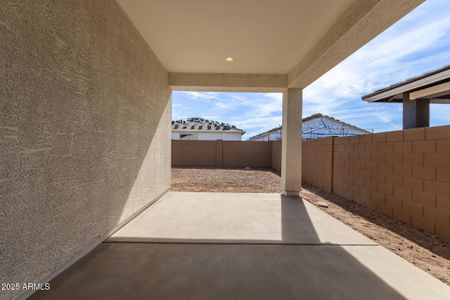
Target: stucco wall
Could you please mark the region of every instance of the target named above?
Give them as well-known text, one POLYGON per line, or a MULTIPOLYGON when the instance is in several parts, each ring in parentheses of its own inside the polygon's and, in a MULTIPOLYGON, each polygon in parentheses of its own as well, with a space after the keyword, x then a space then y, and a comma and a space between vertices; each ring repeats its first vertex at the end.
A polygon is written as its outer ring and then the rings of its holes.
MULTIPOLYGON (((103 238, 129 216, 146 205, 170 187, 170 91, 168 87, 168 74, 115 1, 101 0, 79 0, 3 1, 0 7, 0 256, 1 261, 0 282, 39 282, 77 255, 103 238)), ((17 296, 19 292, 2 292, 0 298, 5 299, 17 296)))

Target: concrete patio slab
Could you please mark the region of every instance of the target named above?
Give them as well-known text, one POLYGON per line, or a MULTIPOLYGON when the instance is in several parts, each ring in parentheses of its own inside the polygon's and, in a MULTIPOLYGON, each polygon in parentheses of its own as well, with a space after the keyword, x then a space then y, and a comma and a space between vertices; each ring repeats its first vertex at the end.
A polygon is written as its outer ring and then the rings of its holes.
POLYGON ((277 194, 196 193, 173 192, 168 194, 75 264, 51 281, 51 290, 35 293, 30 299, 206 299, 383 299, 450 299, 450 290, 448 286, 389 251, 377 245, 340 222, 311 205, 296 198, 283 197, 277 194))
POLYGON ((107 241, 114 242, 147 242, 200 243, 293 244, 377 245, 373 241, 363 236, 309 203, 298 198, 286 197, 273 193, 206 193, 184 192, 169 192, 159 201, 147 209, 133 220, 111 236, 107 241))
POLYGON ((295 245, 256 245, 190 244, 112 243, 104 243, 51 282, 51 290, 36 293, 31 299, 189 299, 197 300, 208 299, 263 299, 359 299, 419 299, 450 299, 450 288, 433 277, 413 266, 394 254, 378 246, 295 245))

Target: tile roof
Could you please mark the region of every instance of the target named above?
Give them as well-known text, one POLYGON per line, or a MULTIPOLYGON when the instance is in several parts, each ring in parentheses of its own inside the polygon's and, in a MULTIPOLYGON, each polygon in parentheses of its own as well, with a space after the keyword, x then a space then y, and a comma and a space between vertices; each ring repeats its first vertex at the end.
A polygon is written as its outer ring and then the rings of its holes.
POLYGON ((175 131, 192 132, 196 131, 196 132, 200 131, 205 132, 238 132, 244 135, 245 131, 227 123, 220 122, 197 117, 192 117, 194 118, 189 118, 185 120, 178 120, 172 121, 172 130, 175 131))

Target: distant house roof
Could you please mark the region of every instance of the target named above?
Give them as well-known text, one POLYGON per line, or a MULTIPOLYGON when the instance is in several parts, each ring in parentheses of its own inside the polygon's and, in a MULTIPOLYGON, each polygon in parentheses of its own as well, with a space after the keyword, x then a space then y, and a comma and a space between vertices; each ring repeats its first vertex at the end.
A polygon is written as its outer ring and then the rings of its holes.
POLYGON ((429 99, 431 103, 450 103, 450 65, 448 65, 443 67, 403 81, 378 90, 362 97, 363 101, 374 102, 403 102, 403 93, 410 93, 410 99, 429 99))
MULTIPOLYGON (((336 122, 342 125, 355 130, 360 131, 363 133, 372 133, 369 131, 336 119, 332 117, 318 113, 317 113, 310 116, 303 118, 302 121, 303 123, 314 119, 323 118, 336 122)), ((259 137, 264 136, 270 133, 278 131, 282 129, 282 126, 279 126, 254 136, 253 136, 248 139, 254 139, 259 137)))
POLYGON ((224 132, 235 133, 240 133, 242 136, 245 132, 245 131, 236 127, 236 126, 225 123, 212 120, 205 119, 203 118, 195 117, 193 118, 189 118, 185 120, 180 120, 172 121, 172 131, 187 132, 219 132, 226 133, 224 132))

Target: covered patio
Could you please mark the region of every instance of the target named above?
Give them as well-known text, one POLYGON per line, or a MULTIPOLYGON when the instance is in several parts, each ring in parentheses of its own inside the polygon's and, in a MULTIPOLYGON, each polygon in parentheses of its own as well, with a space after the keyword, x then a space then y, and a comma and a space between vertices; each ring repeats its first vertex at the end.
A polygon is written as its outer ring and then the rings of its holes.
POLYGON ((449 299, 450 291, 446 285, 308 203, 296 197, 288 197, 273 193, 213 193, 169 192, 157 202, 111 236, 88 255, 51 281, 52 290, 35 294, 31 299, 107 299, 111 298, 154 299, 449 299))
POLYGON ((0 7, 1 81, 2 106, 0 124, 0 217, 1 264, 0 281, 16 283, 26 288, 5 290, 0 299, 214 299, 450 299, 449 288, 301 199, 302 167, 302 143, 300 137, 302 122, 303 90, 313 82, 420 4, 423 0, 253 1, 157 1, 101 0, 43 1, 9 1, 0 7), (171 192, 171 101, 172 91, 202 91, 273 92, 282 93, 282 146, 280 152, 281 193, 261 194, 171 192), (51 290, 41 291, 40 286, 51 282, 51 290))

